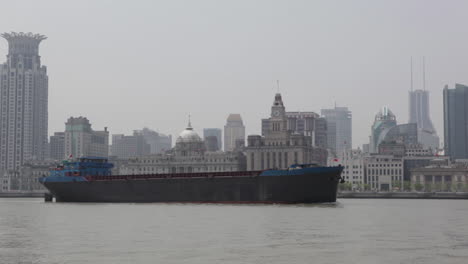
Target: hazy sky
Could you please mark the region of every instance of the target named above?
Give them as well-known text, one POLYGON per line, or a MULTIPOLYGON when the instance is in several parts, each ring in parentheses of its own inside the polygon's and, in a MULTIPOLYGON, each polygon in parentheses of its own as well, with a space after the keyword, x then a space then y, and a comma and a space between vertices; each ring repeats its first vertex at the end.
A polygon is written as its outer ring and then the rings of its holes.
MULTIPOLYGON (((241 113, 248 134, 260 134, 260 119, 268 116, 279 78, 284 102, 288 111, 316 111, 336 105, 349 107, 353 113, 353 147, 367 142, 374 116, 382 106, 387 105, 395 114, 399 123, 408 122, 408 92, 410 84, 410 56, 414 61, 414 88, 422 88, 421 59, 426 55, 426 87, 431 93, 431 114, 439 136, 443 139, 442 90, 445 84, 468 83, 468 32, 467 19, 468 1, 291 1, 198 1, 2 1, 0 15, 0 32, 18 31, 40 33, 49 37, 41 44, 40 51, 43 64, 48 67, 49 83, 49 134, 64 130, 64 123, 69 116, 87 116, 95 129, 100 131, 106 125, 112 133, 129 133, 145 126, 176 136, 186 126, 188 113, 192 114, 192 124, 201 136, 203 127, 223 127, 228 113, 241 113)), ((0 43, 0 61, 4 61, 7 53, 7 42, 3 39, 0 43)))

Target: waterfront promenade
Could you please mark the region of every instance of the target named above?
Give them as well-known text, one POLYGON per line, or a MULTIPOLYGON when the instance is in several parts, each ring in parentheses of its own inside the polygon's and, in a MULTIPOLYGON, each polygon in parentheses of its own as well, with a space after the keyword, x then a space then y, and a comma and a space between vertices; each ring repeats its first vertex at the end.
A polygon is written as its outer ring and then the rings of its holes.
POLYGON ((364 199, 468 199, 468 192, 339 192, 337 196, 339 198, 350 198, 357 199, 355 198, 364 199))

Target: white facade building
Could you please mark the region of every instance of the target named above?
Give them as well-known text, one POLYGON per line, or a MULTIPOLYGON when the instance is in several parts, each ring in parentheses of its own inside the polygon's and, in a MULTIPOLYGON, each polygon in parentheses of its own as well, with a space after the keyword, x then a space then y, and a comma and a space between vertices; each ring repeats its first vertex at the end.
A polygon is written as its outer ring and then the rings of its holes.
POLYGON ((240 152, 210 152, 205 150, 205 143, 197 133, 193 129, 189 123, 188 127, 180 134, 176 141, 176 145, 173 149, 162 154, 156 154, 133 158, 128 160, 128 162, 120 167, 120 175, 148 174, 169 173, 183 173, 206 172, 245 171, 245 156, 240 152))
POLYGON ((346 180, 344 181, 351 183, 354 189, 358 188, 362 188, 365 183, 366 161, 366 157, 369 156, 365 154, 359 149, 352 149, 344 151, 341 155, 341 159, 331 161, 333 162, 329 165, 335 166, 340 163, 344 168, 342 173, 342 177, 346 180))
POLYGON ((51 160, 42 160, 40 161, 37 160, 33 161, 28 161, 23 164, 17 171, 9 171, 2 176, 4 177, 0 177, 0 192, 43 192, 47 189, 39 182, 39 178, 51 175, 50 174, 50 169, 56 166, 58 162, 51 160))
POLYGON ((41 61, 38 52, 40 42, 47 38, 42 35, 27 33, 5 33, 1 35, 8 41, 9 46, 7 58, 7 62, 0 66, 0 175, 10 170, 17 172, 23 163, 30 160, 45 160, 48 150, 48 79, 46 66, 41 65, 41 61))
POLYGON ((404 169, 404 165, 403 158, 391 156, 392 155, 373 155, 367 158, 366 159, 367 169, 366 176, 366 182, 369 186, 371 190, 382 191, 400 190, 402 188, 404 179, 403 177, 404 169))

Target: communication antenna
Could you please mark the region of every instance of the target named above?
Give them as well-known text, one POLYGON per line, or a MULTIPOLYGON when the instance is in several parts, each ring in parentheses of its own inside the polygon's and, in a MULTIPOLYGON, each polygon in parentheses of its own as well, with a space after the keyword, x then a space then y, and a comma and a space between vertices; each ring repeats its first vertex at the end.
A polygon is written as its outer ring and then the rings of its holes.
POLYGON ((425 74, 425 56, 423 56, 423 89, 425 92, 425 86, 426 88, 425 81, 426 83, 425 74))
POLYGON ((192 128, 190 127, 192 127, 191 124, 191 116, 192 115, 188 114, 188 127, 192 128))
POLYGON ((411 77, 410 90, 413 91, 413 64, 412 57, 411 55, 410 64, 411 77))

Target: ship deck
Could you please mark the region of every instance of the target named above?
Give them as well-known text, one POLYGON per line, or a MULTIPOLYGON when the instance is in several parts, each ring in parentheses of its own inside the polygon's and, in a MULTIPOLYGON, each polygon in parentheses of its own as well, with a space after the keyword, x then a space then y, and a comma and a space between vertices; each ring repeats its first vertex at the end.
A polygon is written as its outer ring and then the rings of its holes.
POLYGON ((101 176, 103 175, 95 176, 83 176, 89 181, 105 181, 128 180, 141 180, 156 179, 179 178, 209 178, 232 177, 255 177, 260 175, 264 171, 233 171, 231 172, 214 172, 192 173, 179 173, 157 174, 146 174, 124 175, 115 175, 101 176))

